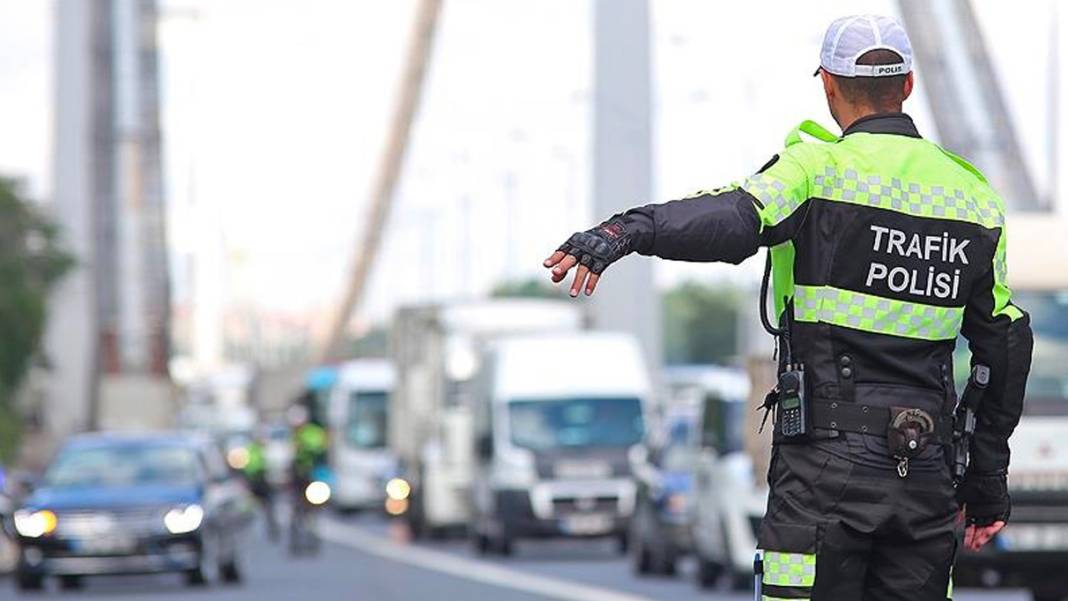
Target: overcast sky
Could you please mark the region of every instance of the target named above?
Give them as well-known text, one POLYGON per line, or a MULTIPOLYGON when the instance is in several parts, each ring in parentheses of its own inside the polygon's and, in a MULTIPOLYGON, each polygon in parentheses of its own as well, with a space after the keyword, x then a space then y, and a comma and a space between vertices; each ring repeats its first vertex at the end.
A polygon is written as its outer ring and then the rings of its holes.
MULTIPOLYGON (((161 50, 168 192, 179 294, 194 254, 226 266, 216 274, 226 298, 280 311, 324 310, 337 300, 363 216, 363 206, 385 132, 415 1, 162 0, 161 50)), ((381 317, 397 302, 476 294, 505 279, 537 275, 540 259, 571 231, 590 223, 589 198, 592 5, 586 0, 446 0, 429 80, 381 259, 375 270, 368 312, 381 317)), ((862 11, 897 13, 894 1, 725 2, 653 0, 655 199, 667 199, 743 178, 779 149, 786 131, 807 117, 832 125, 817 81, 811 77, 824 27, 837 15, 862 11)), ((34 195, 46 200, 51 190, 51 15, 63 2, 1 0, 0 13, 0 172, 26 178, 34 195)), ((978 13, 1039 188, 1046 188, 1048 16, 1050 0, 978 0, 978 13)), ((657 272, 662 285, 686 277, 724 277, 723 268, 663 266, 657 272)), ((924 132, 934 134, 925 103, 921 71, 919 92, 909 107, 924 132)))

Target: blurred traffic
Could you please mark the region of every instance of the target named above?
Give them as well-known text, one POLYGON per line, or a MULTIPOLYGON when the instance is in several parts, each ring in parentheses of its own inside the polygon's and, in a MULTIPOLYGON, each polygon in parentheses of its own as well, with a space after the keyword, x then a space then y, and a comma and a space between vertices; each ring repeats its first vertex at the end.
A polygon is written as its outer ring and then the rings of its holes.
MULTIPOLYGON (((185 598, 255 599, 334 598, 636 601, 752 598, 756 537, 767 503, 770 438, 757 409, 774 382, 773 348, 757 325, 759 262, 728 278, 713 268, 653 268, 639 260, 615 268, 594 299, 567 299, 566 291, 532 280, 544 251, 590 211, 601 217, 667 189, 722 185, 767 161, 762 149, 802 118, 823 116, 822 98, 790 99, 765 83, 769 71, 799 70, 785 86, 804 85, 818 57, 800 29, 818 30, 845 9, 918 16, 957 34, 913 41, 984 73, 981 85, 1007 94, 988 139, 962 120, 990 98, 918 60, 962 104, 917 109, 917 121, 960 148, 1009 183, 1009 283, 1032 318, 1036 344, 1024 416, 1012 439, 1012 521, 982 552, 961 551, 953 574, 957 599, 1064 601, 1068 593, 1068 375, 1068 251, 1062 194, 1061 69, 1057 5, 1036 0, 1011 10, 985 2, 915 0, 805 3, 674 3, 641 0, 541 3, 414 0, 396 3, 327 3, 313 10, 293 1, 214 3, 198 0, 59 0, 0 8, 0 46, 12 44, 0 73, 6 96, 49 88, 17 106, 49 106, 30 135, 9 122, 13 141, 1 147, 0 216, 0 597, 185 598), (733 53, 752 37, 749 25, 775 10, 783 46, 746 68, 733 53), (1042 66, 999 57, 1000 77, 1041 86, 998 85, 989 57, 1026 36, 1042 66), (1013 17, 1049 25, 1049 40, 1011 27, 1013 17), (27 71, 56 85, 22 85, 27 71), (26 151, 53 134, 53 150, 26 151), (339 79, 360 72, 353 90, 339 79), (665 125, 654 146, 651 122, 665 125)), ((957 380, 967 378, 967 344, 958 340, 957 380)))

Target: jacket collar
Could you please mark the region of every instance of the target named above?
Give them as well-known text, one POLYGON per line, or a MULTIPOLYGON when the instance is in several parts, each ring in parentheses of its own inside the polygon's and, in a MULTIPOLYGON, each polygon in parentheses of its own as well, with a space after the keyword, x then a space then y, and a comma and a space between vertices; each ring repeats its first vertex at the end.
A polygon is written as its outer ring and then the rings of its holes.
POLYGON ((901 112, 890 112, 869 115, 862 117, 853 122, 843 133, 843 137, 855 133, 862 132, 866 133, 902 135, 914 138, 922 138, 910 116, 901 112))

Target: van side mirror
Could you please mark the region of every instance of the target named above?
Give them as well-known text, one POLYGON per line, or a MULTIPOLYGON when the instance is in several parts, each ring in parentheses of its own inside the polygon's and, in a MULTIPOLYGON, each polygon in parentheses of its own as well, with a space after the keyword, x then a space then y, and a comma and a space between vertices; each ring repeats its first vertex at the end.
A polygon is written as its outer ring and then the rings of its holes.
POLYGON ((487 460, 491 459, 493 455, 493 444, 492 435, 488 433, 478 435, 476 443, 476 453, 480 459, 487 460))
POLYGON ((631 469, 636 471, 636 470, 649 465, 651 452, 645 444, 637 444, 632 446, 628 450, 628 459, 631 469))

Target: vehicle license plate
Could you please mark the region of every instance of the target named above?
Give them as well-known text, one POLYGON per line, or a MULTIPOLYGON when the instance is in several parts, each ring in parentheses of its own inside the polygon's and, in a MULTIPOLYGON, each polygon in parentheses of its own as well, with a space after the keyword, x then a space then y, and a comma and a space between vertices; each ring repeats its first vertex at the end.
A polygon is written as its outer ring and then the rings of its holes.
POLYGON ((112 536, 97 536, 80 540, 75 544, 75 548, 82 553, 96 555, 106 555, 128 553, 134 550, 136 546, 136 541, 130 537, 110 535, 112 536))
POLYGON ((569 517, 565 521, 565 531, 571 534, 582 535, 602 534, 610 530, 612 526, 612 520, 610 516, 598 514, 591 514, 589 515, 578 515, 569 517))

